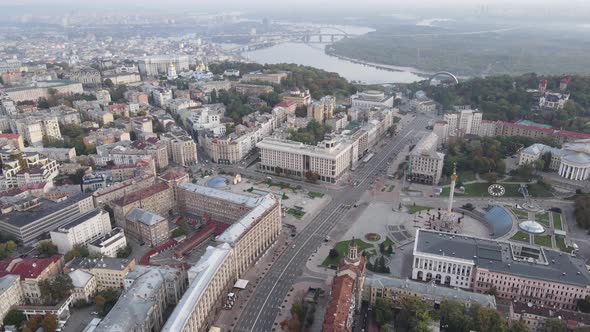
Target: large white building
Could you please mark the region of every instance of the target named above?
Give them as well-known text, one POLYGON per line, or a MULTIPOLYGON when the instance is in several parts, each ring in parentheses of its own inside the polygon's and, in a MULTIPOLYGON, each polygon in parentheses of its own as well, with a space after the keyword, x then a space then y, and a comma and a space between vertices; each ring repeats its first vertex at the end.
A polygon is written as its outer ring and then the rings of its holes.
POLYGON ((271 194, 261 197, 251 197, 183 182, 179 187, 179 203, 181 210, 194 215, 202 215, 212 210, 215 220, 223 220, 233 224, 215 239, 219 244, 215 247, 209 247, 196 265, 188 271, 189 287, 163 327, 162 331, 177 332, 207 331, 216 314, 239 277, 262 256, 278 237, 281 231, 281 199, 271 194))
POLYGON ((167 75, 169 66, 171 64, 179 71, 189 69, 189 55, 160 55, 158 56, 148 56, 138 59, 138 65, 139 71, 142 75, 146 76, 150 76, 167 75))
POLYGON ((532 164, 543 157, 546 154, 550 154, 551 158, 548 168, 559 173, 558 174, 568 180, 581 181, 587 180, 590 176, 590 140, 580 140, 569 143, 565 143, 561 149, 547 146, 543 144, 534 144, 522 150, 519 157, 519 165, 532 164))
POLYGON ((418 229, 414 243, 412 267, 412 279, 465 289, 469 289, 481 294, 495 288, 497 298, 534 304, 560 309, 575 310, 578 300, 590 295, 590 274, 583 260, 562 252, 522 243, 516 243, 479 238, 462 234, 456 234, 418 229))
POLYGON ((480 134, 480 128, 482 120, 482 113, 476 110, 465 109, 458 112, 448 113, 444 113, 444 119, 448 124, 448 132, 449 136, 463 136, 467 134, 478 135, 480 134))
POLYGON ((357 165, 359 160, 378 140, 391 126, 393 122, 392 112, 388 110, 378 112, 376 119, 370 120, 367 125, 355 131, 345 131, 340 135, 334 135, 320 142, 315 146, 278 138, 265 138, 256 145, 260 150, 260 162, 259 167, 261 171, 296 177, 305 179, 311 175, 317 176, 320 181, 335 183, 340 176, 357 165))
POLYGON ((387 95, 383 92, 375 90, 367 90, 365 91, 356 93, 356 94, 351 96, 351 104, 352 108, 356 109, 360 109, 367 110, 375 107, 382 108, 389 108, 393 107, 394 96, 387 95))
POLYGON ((438 152, 437 149, 439 137, 434 133, 430 133, 422 138, 415 146, 410 155, 408 178, 413 182, 416 182, 430 184, 437 184, 441 179, 445 153, 438 152))
POLYGON ((40 98, 46 98, 50 97, 50 92, 55 91, 59 95, 69 95, 77 93, 83 93, 83 88, 81 83, 73 81, 63 80, 53 80, 49 81, 39 81, 30 86, 8 89, 3 92, 15 102, 24 101, 36 101, 40 98))
POLYGON ((78 217, 63 225, 56 230, 50 232, 51 240, 58 248, 59 253, 64 254, 73 249, 74 245, 84 245, 101 237, 111 231, 111 226, 109 214, 103 210, 97 208, 78 217))
POLYGON ((116 257, 119 250, 124 249, 127 245, 126 238, 123 229, 115 226, 110 232, 91 242, 87 246, 88 250, 90 254, 95 254, 104 256, 109 257, 116 257))

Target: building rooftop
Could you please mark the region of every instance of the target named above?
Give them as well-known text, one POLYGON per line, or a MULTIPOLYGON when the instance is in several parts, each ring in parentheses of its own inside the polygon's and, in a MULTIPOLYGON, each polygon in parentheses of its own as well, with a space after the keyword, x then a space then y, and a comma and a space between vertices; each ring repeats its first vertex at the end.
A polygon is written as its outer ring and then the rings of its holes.
MULTIPOLYGON (((169 278, 178 278, 181 273, 179 269, 165 266, 144 266, 138 265, 125 277, 126 285, 128 281, 132 281, 131 285, 126 287, 126 292, 120 296, 116 304, 97 327, 96 331, 113 332, 124 332, 137 331, 138 325, 143 327, 143 324, 160 301, 158 294, 169 278)), ((160 308, 162 311, 166 308, 160 308)))
POLYGON ((133 259, 104 257, 100 258, 87 258, 77 257, 65 265, 69 270, 84 269, 88 270, 96 268, 97 269, 122 270, 125 270, 133 261, 133 259))
POLYGON ((164 183, 157 183, 146 188, 135 191, 127 194, 120 198, 113 201, 114 204, 121 206, 125 206, 138 201, 146 198, 163 191, 169 189, 168 184, 164 183))
POLYGON ((127 220, 138 222, 148 226, 154 225, 166 220, 165 218, 157 214, 153 213, 149 211, 138 208, 132 208, 126 216, 127 220))
POLYGON ((457 288, 453 288, 438 286, 433 283, 426 283, 414 281, 406 279, 406 280, 391 277, 376 275, 372 275, 366 279, 365 286, 377 288, 393 288, 410 291, 424 296, 437 302, 441 302, 445 300, 457 300, 463 302, 476 303, 482 306, 492 308, 496 308, 496 302, 494 296, 476 293, 457 288))
POLYGON ((117 240, 121 236, 125 237, 124 236, 124 232, 122 228, 118 227, 114 227, 108 234, 106 234, 88 244, 97 247, 103 247, 107 246, 111 244, 112 240, 117 240))
POLYGON ((584 325, 590 325, 590 314, 575 311, 556 309, 551 307, 547 307, 535 305, 531 303, 513 302, 511 305, 514 312, 522 315, 526 314, 545 317, 551 319, 555 319, 562 320, 567 323, 568 326, 576 326, 578 322, 584 325))
POLYGON ((92 279, 93 275, 89 273, 85 272, 81 270, 74 270, 68 274, 72 280, 73 286, 76 288, 84 288, 91 279, 92 279))
POLYGON ((327 309, 325 313, 322 331, 344 331, 343 326, 347 322, 348 316, 351 310, 351 304, 353 296, 354 279, 345 274, 341 276, 338 276, 334 278, 329 301, 327 309))
POLYGON ((13 284, 19 280, 19 276, 15 275, 5 275, 1 277, 0 278, 0 294, 2 294, 8 289, 13 286, 13 284))
POLYGON ((229 245, 225 243, 215 247, 208 246, 205 253, 200 259, 188 272, 189 276, 189 286, 185 293, 175 308, 171 315, 162 329, 163 332, 170 332, 183 331, 187 324, 196 305, 199 301, 214 276, 222 265, 225 259, 231 254, 231 249, 229 245))
POLYGON ((11 274, 20 276, 21 279, 30 278, 36 278, 49 266, 53 263, 60 261, 63 257, 60 255, 55 255, 48 258, 19 258, 0 261, 0 277, 11 274))
POLYGON ((263 216, 278 203, 278 199, 272 194, 268 194, 260 198, 259 197, 257 206, 255 207, 240 219, 236 221, 221 234, 217 237, 217 241, 229 243, 233 245, 241 236, 245 232, 249 229, 263 216))
POLYGON ((179 187, 191 192, 217 199, 227 201, 231 203, 244 205, 252 208, 256 206, 260 203, 261 199, 262 198, 258 198, 234 193, 220 190, 208 187, 198 185, 186 182, 184 182, 178 185, 179 187))
POLYGON ((568 284, 583 287, 590 285, 590 274, 583 261, 568 254, 534 246, 518 245, 507 242, 485 239, 463 235, 458 235, 426 230, 417 230, 414 253, 419 253, 440 256, 447 256, 453 259, 461 259, 473 262, 476 266, 490 271, 515 275, 528 278, 568 284), (516 254, 518 250, 525 251, 520 248, 525 248, 529 251, 533 251, 540 257, 536 262, 533 258, 523 259, 516 254))
POLYGON ((92 210, 73 219, 68 223, 58 228, 57 232, 66 232, 71 229, 75 227, 104 212, 102 209, 96 208, 92 210))
POLYGON ((78 193, 58 202, 43 198, 38 199, 39 204, 36 206, 24 211, 13 211, 7 214, 0 216, 0 223, 4 223, 18 227, 24 227, 33 222, 39 219, 44 218, 56 213, 62 213, 65 208, 77 203, 82 200, 91 197, 87 194, 83 193, 78 193))
POLYGON ((444 159, 444 154, 436 151, 437 146, 438 142, 438 136, 433 133, 429 133, 429 134, 421 138, 419 142, 415 146, 411 153, 412 156, 427 156, 431 158, 438 159, 444 159))

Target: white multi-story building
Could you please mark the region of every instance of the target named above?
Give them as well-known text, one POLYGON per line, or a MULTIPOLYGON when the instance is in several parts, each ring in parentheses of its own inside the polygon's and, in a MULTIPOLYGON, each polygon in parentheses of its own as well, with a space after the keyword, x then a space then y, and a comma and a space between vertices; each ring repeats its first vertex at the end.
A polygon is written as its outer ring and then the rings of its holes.
POLYGON ((444 114, 444 119, 448 124, 448 130, 449 136, 461 136, 469 134, 476 135, 480 135, 480 128, 482 120, 482 113, 476 110, 466 109, 457 112, 444 114))
POLYGON ((223 117, 224 110, 219 108, 204 107, 197 109, 190 109, 180 113, 180 116, 186 125, 196 131, 210 131, 215 136, 223 136, 226 131, 226 126, 220 122, 223 117))
POLYGON ((84 245, 97 239, 107 234, 111 231, 111 226, 109 214, 103 210, 99 209, 95 209, 91 211, 79 216, 68 223, 60 227, 56 230, 50 232, 52 242, 58 247, 58 250, 62 255, 73 249, 74 245, 84 245))
POLYGON ((351 96, 351 104, 352 108, 356 109, 360 109, 367 110, 375 107, 382 108, 389 108, 393 107, 394 96, 387 95, 383 92, 375 90, 366 90, 368 91, 359 92, 351 96))
POLYGON ((584 181, 590 178, 590 140, 580 140, 569 143, 565 143, 561 149, 547 146, 543 144, 534 144, 522 150, 519 157, 519 165, 533 164, 540 159, 546 154, 550 154, 551 158, 549 162, 548 168, 553 171, 557 171, 560 176, 569 180, 580 181, 584 181))
POLYGON ((152 95, 155 105, 161 107, 165 107, 165 106, 169 101, 173 99, 172 92, 173 91, 169 89, 159 88, 161 89, 156 89, 152 91, 152 95))
POLYGON ((430 184, 437 184, 441 179, 444 160, 444 154, 437 151, 439 137, 435 134, 431 133, 422 138, 415 146, 410 154, 409 171, 408 177, 412 182, 416 182, 430 184))
POLYGON ((83 88, 81 83, 73 81, 61 80, 53 80, 49 81, 38 81, 31 86, 8 89, 3 92, 15 102, 24 101, 36 101, 40 98, 46 98, 50 97, 50 92, 54 91, 59 95, 69 95, 77 93, 83 93, 83 88))
POLYGON ((90 273, 86 272, 82 270, 75 270, 67 274, 72 281, 73 288, 72 291, 72 302, 83 301, 87 303, 93 302, 97 289, 97 278, 90 273))
POLYGON ((20 134, 29 145, 37 146, 42 145, 43 137, 60 140, 62 139, 61 132, 59 126, 59 119, 55 116, 30 116, 15 118, 11 119, 10 124, 12 132, 20 134))
POLYGON ((126 238, 123 229, 115 226, 110 232, 91 242, 87 246, 89 253, 109 257, 116 257, 119 250, 124 249, 127 245, 126 238))

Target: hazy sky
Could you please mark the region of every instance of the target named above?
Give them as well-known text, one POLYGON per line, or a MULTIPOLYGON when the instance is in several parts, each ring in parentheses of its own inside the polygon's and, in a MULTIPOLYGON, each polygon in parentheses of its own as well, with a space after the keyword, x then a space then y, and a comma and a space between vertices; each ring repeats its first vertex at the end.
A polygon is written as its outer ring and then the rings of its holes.
MULTIPOLYGON (((577 15, 582 15, 589 12, 590 0, 562 0, 557 2, 553 0, 402 0, 0 0, 0 8, 10 9, 11 14, 34 12, 42 14, 44 9, 49 13, 58 13, 67 10, 94 9, 98 8, 125 14, 125 10, 131 8, 141 10, 167 9, 168 12, 176 12, 185 10, 207 12, 238 11, 252 13, 278 12, 282 14, 297 13, 342 15, 362 15, 368 13, 384 15, 392 13, 411 12, 415 15, 423 15, 433 17, 439 10, 441 15, 451 13, 460 16, 464 13, 478 9, 485 6, 497 13, 505 13, 516 9, 520 15, 527 16, 541 15, 550 17, 555 14, 568 16, 577 15)), ((135 13, 131 10, 129 14, 135 13)))

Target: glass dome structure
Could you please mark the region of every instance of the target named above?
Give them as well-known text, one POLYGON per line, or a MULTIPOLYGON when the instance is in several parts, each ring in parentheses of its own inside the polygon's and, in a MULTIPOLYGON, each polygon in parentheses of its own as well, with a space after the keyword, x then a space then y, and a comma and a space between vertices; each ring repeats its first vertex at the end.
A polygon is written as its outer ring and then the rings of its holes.
POLYGON ((533 234, 541 234, 545 232, 545 228, 539 223, 535 221, 531 220, 527 220, 529 221, 524 221, 519 224, 519 228, 524 231, 533 234))
POLYGON ((228 185, 228 181, 225 177, 219 176, 215 176, 208 180, 206 184, 208 187, 215 188, 223 188, 227 186, 228 185))

